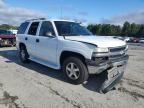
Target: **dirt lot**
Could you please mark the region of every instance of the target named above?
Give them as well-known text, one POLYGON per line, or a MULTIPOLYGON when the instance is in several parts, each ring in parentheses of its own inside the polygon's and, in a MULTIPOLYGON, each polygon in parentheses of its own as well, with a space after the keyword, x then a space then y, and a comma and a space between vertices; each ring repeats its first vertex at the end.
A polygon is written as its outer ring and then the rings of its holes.
POLYGON ((129 51, 130 58, 126 72, 122 81, 118 86, 116 90, 111 91, 106 94, 100 94, 96 91, 97 87, 97 83, 98 76, 91 76, 87 84, 79 85, 73 85, 68 83, 64 79, 61 71, 57 71, 33 62, 25 65, 21 64, 18 58, 16 48, 0 48, 0 108, 74 108, 72 107, 81 108, 137 108, 144 108, 144 47, 136 46, 130 46, 129 51))

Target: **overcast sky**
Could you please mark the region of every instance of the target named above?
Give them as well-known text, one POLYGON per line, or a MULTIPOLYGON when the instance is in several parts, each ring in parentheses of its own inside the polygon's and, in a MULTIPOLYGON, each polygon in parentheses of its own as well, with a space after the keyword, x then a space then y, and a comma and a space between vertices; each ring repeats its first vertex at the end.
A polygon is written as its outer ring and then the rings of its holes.
POLYGON ((117 24, 121 25, 122 24, 126 21, 133 22, 141 24, 142 22, 144 25, 144 0, 0 0, 0 24, 6 23, 7 24, 18 25, 23 21, 27 19, 42 17, 55 18, 60 18, 62 17, 66 19, 75 19, 88 23, 104 23, 117 24))

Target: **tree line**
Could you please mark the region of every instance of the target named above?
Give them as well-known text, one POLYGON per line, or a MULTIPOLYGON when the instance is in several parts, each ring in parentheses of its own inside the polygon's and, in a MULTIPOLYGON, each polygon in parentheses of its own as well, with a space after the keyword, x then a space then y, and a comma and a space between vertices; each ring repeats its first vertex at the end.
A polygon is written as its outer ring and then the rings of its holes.
MULTIPOLYGON (((139 37, 144 36, 144 24, 138 24, 126 22, 122 25, 124 26, 115 25, 107 24, 91 24, 87 26, 89 27, 87 27, 94 35, 107 36, 128 36, 132 37, 130 36, 139 37)), ((10 25, 6 24, 2 24, 1 26, 0 24, 0 29, 10 30, 11 29, 17 29, 17 27, 15 26, 10 25)))
POLYGON ((107 24, 91 24, 87 26, 89 27, 87 27, 94 35, 107 36, 128 36, 132 37, 130 36, 139 37, 144 36, 144 24, 138 24, 126 22, 122 25, 124 26, 115 25, 107 24))
POLYGON ((17 28, 18 27, 6 24, 2 24, 1 26, 0 24, 0 29, 8 30, 12 29, 16 30, 17 28))

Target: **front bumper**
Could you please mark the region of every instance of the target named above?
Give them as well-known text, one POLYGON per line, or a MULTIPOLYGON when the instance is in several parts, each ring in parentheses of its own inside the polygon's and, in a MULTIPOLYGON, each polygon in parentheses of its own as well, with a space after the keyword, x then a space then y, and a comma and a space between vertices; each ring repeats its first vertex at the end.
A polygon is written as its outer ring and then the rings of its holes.
POLYGON ((89 74, 98 74, 103 73, 101 72, 108 70, 106 69, 110 69, 114 67, 122 66, 127 64, 129 57, 128 55, 123 55, 125 56, 118 57, 114 59, 108 59, 107 61, 97 64, 96 61, 90 60, 86 60, 86 63, 88 68, 89 74))
POLYGON ((15 45, 16 43, 16 42, 15 38, 3 38, 5 39, 1 38, 0 41, 0 45, 2 46, 6 46, 15 45))
POLYGON ((120 82, 123 76, 124 72, 125 69, 128 61, 129 57, 128 55, 124 55, 124 56, 117 58, 113 59, 109 59, 109 60, 103 63, 99 64, 98 64, 93 61, 89 62, 91 61, 87 61, 88 67, 88 71, 89 69, 90 74, 100 74, 101 72, 102 76, 101 79, 105 80, 104 81, 101 86, 99 90, 103 93, 105 93, 112 89, 114 86, 120 82))

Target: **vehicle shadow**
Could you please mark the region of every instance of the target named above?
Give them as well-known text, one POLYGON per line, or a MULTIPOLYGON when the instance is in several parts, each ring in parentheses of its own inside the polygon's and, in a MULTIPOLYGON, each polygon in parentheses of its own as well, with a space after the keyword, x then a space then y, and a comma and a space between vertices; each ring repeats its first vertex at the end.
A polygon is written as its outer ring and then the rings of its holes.
MULTIPOLYGON (((34 62, 30 61, 30 63, 26 64, 21 63, 18 56, 18 51, 16 50, 6 50, 4 51, 0 51, 0 56, 2 56, 6 59, 4 61, 7 63, 11 63, 13 62, 19 65, 34 71, 47 76, 57 79, 66 83, 68 83, 67 79, 66 81, 61 71, 59 70, 55 70, 42 65, 34 62)), ((100 77, 103 75, 90 75, 89 79, 88 79, 87 83, 81 85, 87 89, 95 92, 99 92, 99 89, 102 84, 104 80, 102 79, 105 79, 100 77)))
POLYGON ((21 63, 19 59, 18 52, 17 50, 7 50, 5 51, 0 51, 0 55, 4 57, 5 59, 4 61, 8 63, 12 63, 13 62, 19 65, 34 71, 40 73, 44 75, 50 76, 50 77, 58 79, 62 81, 66 82, 61 72, 59 71, 61 70, 55 70, 42 65, 32 61, 30 61, 30 63, 25 64, 21 63))
POLYGON ((83 88, 84 87, 89 90, 92 91, 96 92, 100 92, 100 89, 106 78, 104 74, 101 74, 97 75, 90 75, 88 80, 86 84, 83 84, 83 88))

